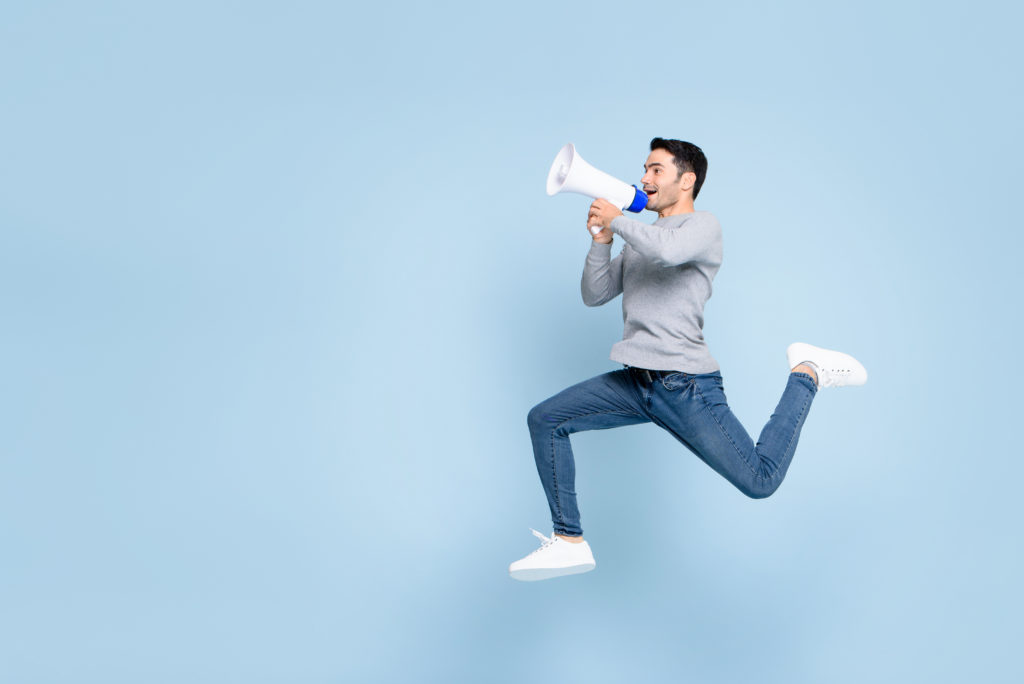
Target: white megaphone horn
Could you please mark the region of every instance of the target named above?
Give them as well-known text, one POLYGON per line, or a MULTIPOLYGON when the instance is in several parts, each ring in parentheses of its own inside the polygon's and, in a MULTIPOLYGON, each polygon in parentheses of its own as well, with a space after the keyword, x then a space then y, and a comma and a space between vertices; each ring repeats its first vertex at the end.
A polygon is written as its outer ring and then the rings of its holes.
POLYGON ((549 196, 564 192, 581 194, 595 199, 602 198, 614 204, 619 208, 633 212, 640 212, 646 207, 648 196, 637 186, 631 185, 595 168, 588 163, 577 153, 573 144, 569 142, 560 150, 551 167, 547 178, 546 191, 549 196))

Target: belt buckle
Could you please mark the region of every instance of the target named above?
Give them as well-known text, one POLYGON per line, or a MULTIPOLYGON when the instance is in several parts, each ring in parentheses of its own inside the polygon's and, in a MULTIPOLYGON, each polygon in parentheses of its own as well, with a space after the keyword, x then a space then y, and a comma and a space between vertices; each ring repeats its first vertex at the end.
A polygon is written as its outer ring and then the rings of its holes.
POLYGON ((647 369, 626 365, 625 367, 629 370, 633 371, 640 377, 645 379, 648 384, 652 384, 655 378, 660 376, 657 372, 653 372, 647 369))

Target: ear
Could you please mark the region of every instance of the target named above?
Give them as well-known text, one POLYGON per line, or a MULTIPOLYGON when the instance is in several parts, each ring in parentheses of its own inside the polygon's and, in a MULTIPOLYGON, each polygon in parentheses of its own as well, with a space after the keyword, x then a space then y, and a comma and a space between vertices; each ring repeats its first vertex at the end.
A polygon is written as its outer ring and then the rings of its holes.
POLYGON ((688 190, 692 191, 696 181, 696 174, 693 172, 686 172, 682 174, 681 181, 681 189, 688 190))

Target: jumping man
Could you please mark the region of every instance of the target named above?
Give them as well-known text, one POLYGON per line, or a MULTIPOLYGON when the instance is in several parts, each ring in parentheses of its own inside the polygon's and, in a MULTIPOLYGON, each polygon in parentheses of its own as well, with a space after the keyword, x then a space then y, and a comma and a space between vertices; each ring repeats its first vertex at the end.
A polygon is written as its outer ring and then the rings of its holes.
POLYGON ((550 508, 553 524, 551 538, 533 530, 542 546, 509 566, 510 575, 517 580, 537 580, 589 571, 595 568, 594 556, 583 536, 574 488, 575 466, 570 440, 571 433, 652 422, 668 432, 747 496, 760 499, 771 495, 783 482, 809 409, 819 388, 864 384, 868 376, 863 366, 849 355, 798 342, 787 347, 789 373, 781 399, 755 444, 728 406, 719 369, 703 338, 703 310, 722 260, 721 226, 711 213, 693 209, 706 174, 707 160, 699 147, 684 141, 654 138, 641 183, 648 197, 647 209, 659 213, 653 225, 627 218, 612 204, 600 198, 591 204, 587 224, 593 238, 584 266, 581 287, 584 304, 598 307, 622 294, 624 338, 612 347, 610 358, 625 367, 576 384, 535 406, 527 415, 536 465, 550 508), (621 237, 625 244, 618 256, 611 258, 613 235, 621 237))

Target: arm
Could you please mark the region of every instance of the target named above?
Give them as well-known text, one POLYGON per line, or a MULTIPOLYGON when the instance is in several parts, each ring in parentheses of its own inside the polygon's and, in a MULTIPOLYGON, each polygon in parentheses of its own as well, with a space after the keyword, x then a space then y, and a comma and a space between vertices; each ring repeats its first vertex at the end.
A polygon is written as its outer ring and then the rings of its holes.
POLYGON ((611 231, 620 235, 636 252, 665 266, 674 266, 696 261, 721 263, 721 228, 717 220, 709 214, 701 214, 692 218, 679 228, 671 229, 647 224, 621 216, 615 217, 610 224, 611 231))
POLYGON ((614 298, 622 292, 622 257, 621 253, 613 259, 610 258, 611 243, 604 243, 594 240, 586 258, 581 284, 581 291, 584 304, 590 307, 600 306, 614 298))

